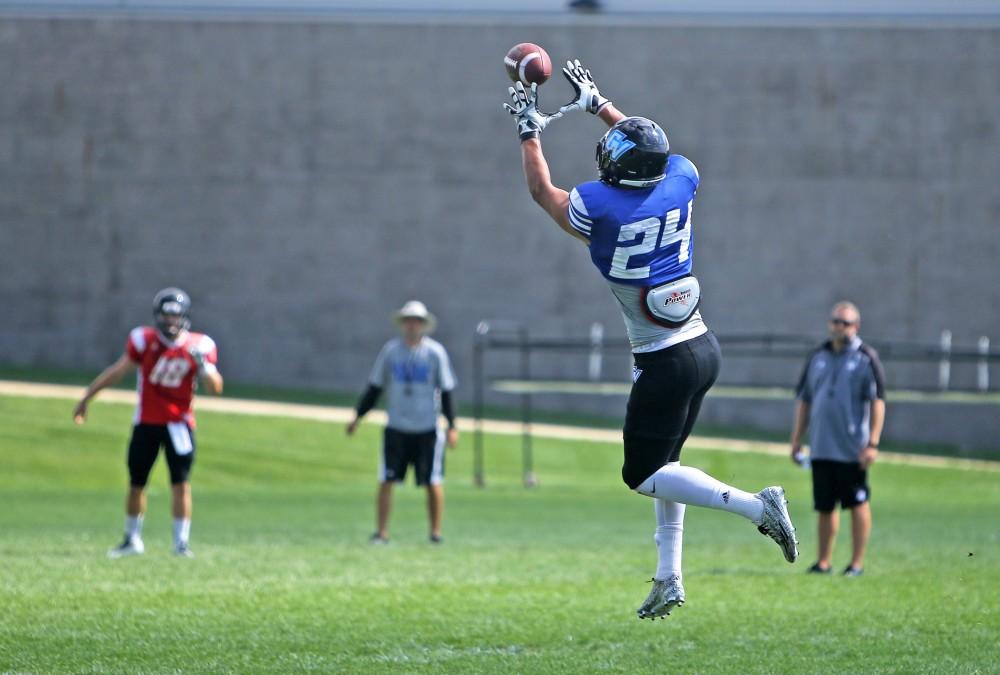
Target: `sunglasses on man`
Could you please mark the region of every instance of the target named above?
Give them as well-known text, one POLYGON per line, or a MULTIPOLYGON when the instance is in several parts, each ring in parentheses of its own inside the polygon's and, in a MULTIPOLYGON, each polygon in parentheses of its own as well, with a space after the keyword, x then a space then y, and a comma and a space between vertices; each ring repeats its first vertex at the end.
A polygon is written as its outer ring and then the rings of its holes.
POLYGON ((832 324, 838 326, 849 327, 855 325, 856 322, 846 320, 841 318, 835 317, 831 317, 829 321, 832 324))

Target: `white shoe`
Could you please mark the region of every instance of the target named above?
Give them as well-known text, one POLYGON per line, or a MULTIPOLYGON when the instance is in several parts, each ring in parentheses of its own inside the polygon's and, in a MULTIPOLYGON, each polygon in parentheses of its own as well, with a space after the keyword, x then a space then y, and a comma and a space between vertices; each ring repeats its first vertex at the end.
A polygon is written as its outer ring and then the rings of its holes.
POLYGON ((173 551, 176 556, 188 558, 193 558, 195 557, 188 544, 186 543, 176 544, 173 551))
POLYGON ((140 537, 132 537, 126 536, 120 545, 108 551, 108 557, 112 559, 116 559, 124 557, 144 554, 144 544, 140 537))
POLYGON ((679 576, 673 574, 665 580, 652 579, 653 587, 645 601, 637 611, 638 619, 649 618, 653 619, 668 616, 673 608, 683 605, 685 601, 685 592, 679 576))
POLYGON ((783 488, 779 486, 771 486, 760 491, 756 495, 763 503, 763 510, 761 522, 757 523, 759 531, 774 540, 780 547, 786 560, 790 563, 794 563, 798 557, 797 540, 795 536, 795 530, 786 507, 787 502, 783 488))

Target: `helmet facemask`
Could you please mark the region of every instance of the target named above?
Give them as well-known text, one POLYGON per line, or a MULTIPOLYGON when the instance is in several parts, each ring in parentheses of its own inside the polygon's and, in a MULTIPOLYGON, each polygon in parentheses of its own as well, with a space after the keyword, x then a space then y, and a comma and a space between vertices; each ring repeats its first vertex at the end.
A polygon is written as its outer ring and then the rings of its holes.
POLYGON ((190 326, 190 299, 185 292, 175 288, 168 288, 159 292, 154 300, 153 314, 157 329, 165 337, 173 342, 184 331, 188 330, 190 326))

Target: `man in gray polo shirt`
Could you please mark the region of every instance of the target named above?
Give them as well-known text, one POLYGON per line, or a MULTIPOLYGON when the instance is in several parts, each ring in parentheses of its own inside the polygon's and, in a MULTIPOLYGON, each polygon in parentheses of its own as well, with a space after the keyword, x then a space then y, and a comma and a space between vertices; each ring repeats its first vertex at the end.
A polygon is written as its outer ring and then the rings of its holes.
POLYGON ((458 439, 451 393, 457 383, 445 347, 426 335, 433 330, 435 319, 422 302, 410 300, 394 315, 402 336, 388 341, 381 350, 372 369, 367 388, 356 406, 356 416, 346 429, 348 436, 354 433, 362 417, 373 408, 382 392, 386 391, 388 423, 384 433, 377 501, 377 528, 371 539, 372 543, 387 543, 393 483, 404 481, 408 467, 412 465, 417 485, 426 487, 431 543, 440 543, 443 508, 444 444, 454 448, 458 439), (445 435, 438 428, 438 417, 442 413, 446 416, 448 427, 445 435))
POLYGON ((808 572, 824 574, 831 572, 833 547, 839 525, 836 503, 851 511, 853 548, 851 562, 844 571, 845 576, 860 576, 863 571, 863 561, 871 527, 870 496, 867 469, 876 459, 885 414, 884 375, 877 353, 857 336, 861 314, 851 302, 839 302, 833 308, 829 322, 830 339, 810 354, 797 387, 797 400, 791 442, 792 461, 804 464, 800 438, 808 426, 813 484, 814 508, 819 513, 818 532, 818 559, 808 572))

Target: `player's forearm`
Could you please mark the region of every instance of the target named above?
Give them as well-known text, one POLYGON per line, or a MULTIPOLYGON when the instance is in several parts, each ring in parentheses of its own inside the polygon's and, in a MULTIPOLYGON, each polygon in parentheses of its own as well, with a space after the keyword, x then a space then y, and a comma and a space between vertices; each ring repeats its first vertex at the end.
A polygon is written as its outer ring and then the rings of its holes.
POLYGON ((609 103, 598 112, 598 117, 610 127, 626 117, 628 117, 616 108, 613 103, 609 103))
POLYGON ((796 402, 791 441, 792 445, 796 446, 800 444, 803 435, 807 427, 810 409, 810 405, 800 400, 796 402))
POLYGON ((448 428, 450 429, 455 427, 455 418, 456 420, 454 401, 451 391, 441 391, 441 410, 448 423, 448 428))
POLYGON ((885 402, 881 399, 876 399, 871 403, 870 420, 869 444, 879 445, 883 428, 885 413, 885 402))
POLYGON ((90 400, 104 388, 117 384, 130 369, 120 360, 109 366, 96 377, 90 384, 85 392, 84 397, 85 400, 90 400))
POLYGON ((540 140, 536 138, 526 140, 521 143, 522 165, 528 189, 533 199, 544 207, 542 200, 547 191, 553 187, 549 168, 542 151, 540 140))
POLYGON ((221 395, 223 391, 224 380, 221 374, 217 370, 201 374, 200 379, 205 388, 206 393, 217 395, 221 395))
POLYGON ((536 139, 529 139, 521 143, 523 166, 529 190, 533 199, 553 220, 562 230, 584 243, 588 243, 586 238, 572 227, 568 219, 569 193, 553 185, 551 181, 549 169, 541 149, 540 142, 536 139))
POLYGON ((359 400, 355 409, 357 418, 360 419, 375 406, 381 393, 382 389, 374 385, 370 384, 369 385, 359 400))

